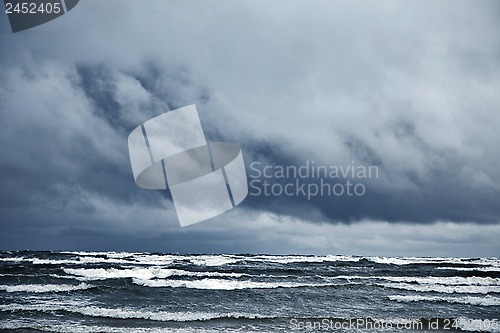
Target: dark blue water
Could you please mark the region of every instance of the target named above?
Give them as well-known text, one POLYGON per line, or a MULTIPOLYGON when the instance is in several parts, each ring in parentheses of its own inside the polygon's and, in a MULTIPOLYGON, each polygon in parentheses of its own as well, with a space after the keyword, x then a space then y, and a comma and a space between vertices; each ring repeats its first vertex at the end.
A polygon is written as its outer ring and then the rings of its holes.
POLYGON ((214 255, 188 255, 133 253, 39 252, 8 252, 0 252, 0 328, 4 331, 33 332, 310 332, 330 332, 471 331, 500 332, 500 260, 492 258, 408 258, 332 256, 214 255))

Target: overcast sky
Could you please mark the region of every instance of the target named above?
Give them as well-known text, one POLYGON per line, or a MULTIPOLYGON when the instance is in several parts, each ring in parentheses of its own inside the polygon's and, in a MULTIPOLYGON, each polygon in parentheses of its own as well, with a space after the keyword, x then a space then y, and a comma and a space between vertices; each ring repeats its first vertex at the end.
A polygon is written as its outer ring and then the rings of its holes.
MULTIPOLYGON (((12 34, 5 14, 0 15, 0 249, 101 250, 123 251, 302 253, 413 256, 500 256, 500 3, 496 1, 289 1, 285 2, 245 1, 82 0, 71 12, 42 26, 12 34), (361 196, 279 196, 249 195, 242 204, 216 218, 181 229, 169 191, 147 191, 134 185, 126 139, 134 128, 156 115, 195 103, 208 139, 236 142, 242 149, 250 181, 250 164, 301 166, 309 161, 328 166, 366 165, 378 167, 378 177, 362 180, 367 192, 361 196)), ((333 184, 343 179, 327 180, 333 184)))

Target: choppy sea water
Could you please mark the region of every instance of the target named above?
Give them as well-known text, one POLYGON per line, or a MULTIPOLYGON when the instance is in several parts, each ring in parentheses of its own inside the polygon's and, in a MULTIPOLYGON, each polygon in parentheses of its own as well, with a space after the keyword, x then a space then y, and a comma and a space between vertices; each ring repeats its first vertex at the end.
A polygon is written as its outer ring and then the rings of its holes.
POLYGON ((387 257, 272 255, 197 255, 97 252, 18 252, 0 251, 0 330, 5 331, 28 332, 299 332, 384 332, 441 331, 500 332, 500 260, 495 258, 401 258, 387 257))

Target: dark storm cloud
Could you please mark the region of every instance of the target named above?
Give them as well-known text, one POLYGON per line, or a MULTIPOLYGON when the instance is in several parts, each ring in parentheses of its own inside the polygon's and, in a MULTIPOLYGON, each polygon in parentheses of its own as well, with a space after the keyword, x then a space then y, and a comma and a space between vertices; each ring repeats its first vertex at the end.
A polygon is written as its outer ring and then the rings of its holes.
MULTIPOLYGON (((285 7, 257 1, 232 3, 197 3, 150 1, 140 5, 128 1, 84 2, 67 15, 34 30, 14 35, 5 33, 0 34, 0 109, 2 154, 0 160, 0 216, 5 244, 35 242, 37 235, 46 234, 46 240, 61 237, 62 248, 74 240, 82 249, 87 241, 103 248, 115 241, 131 248, 163 249, 175 251, 246 250, 292 251, 298 248, 328 248, 328 240, 318 241, 318 234, 308 235, 308 226, 320 235, 341 222, 351 237, 365 224, 374 231, 370 221, 397 222, 399 236, 412 229, 411 224, 462 223, 461 232, 470 232, 469 224, 498 224, 500 193, 500 140, 498 135, 500 95, 500 42, 498 24, 498 3, 480 0, 474 5, 464 1, 355 3, 349 2, 291 2, 285 7), (196 102, 208 140, 226 140, 240 144, 250 174, 249 164, 299 166, 313 160, 320 165, 377 165, 380 177, 366 180, 366 195, 359 197, 279 197, 249 196, 237 209, 242 215, 226 214, 210 222, 214 227, 196 226, 194 232, 179 231, 169 192, 139 190, 133 182, 127 150, 127 134, 139 124, 166 111, 196 102), (303 241, 290 233, 275 247, 276 239, 248 225, 252 223, 282 235, 282 221, 294 224, 305 234, 303 241), (245 232, 251 232, 258 249, 245 240, 245 232), (243 231, 231 222, 233 217, 246 223, 243 231), (223 237, 239 240, 225 242, 216 235, 227 227, 223 237), (149 239, 157 245, 146 247, 143 239, 149 239)), ((371 249, 380 249, 391 244, 374 242, 371 249)), ((446 224, 435 228, 450 231, 446 224)))

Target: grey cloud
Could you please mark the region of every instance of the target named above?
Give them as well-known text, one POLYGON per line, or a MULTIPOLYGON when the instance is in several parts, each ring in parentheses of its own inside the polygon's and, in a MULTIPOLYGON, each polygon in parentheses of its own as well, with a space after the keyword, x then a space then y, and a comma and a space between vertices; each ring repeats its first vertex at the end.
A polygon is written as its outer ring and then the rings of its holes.
MULTIPOLYGON (((62 219, 76 221, 101 232, 123 228, 133 233, 140 229, 126 215, 156 211, 150 221, 142 221, 145 235, 166 225, 170 236, 176 221, 167 193, 143 191, 134 186, 127 155, 126 136, 138 124, 168 110, 196 102, 208 139, 237 142, 242 148, 247 165, 253 161, 278 165, 299 165, 311 159, 320 164, 373 164, 379 166, 380 178, 367 181, 367 194, 360 198, 280 198, 248 197, 242 207, 253 213, 265 212, 302 219, 308 223, 350 223, 365 220, 429 224, 439 222, 498 224, 500 193, 498 110, 500 104, 498 4, 493 1, 465 1, 353 3, 349 1, 288 2, 286 6, 261 1, 223 2, 148 1, 139 5, 130 1, 112 0, 104 2, 84 2, 66 15, 36 29, 13 35, 3 33, 0 37, 0 118, 4 128, 0 135, 2 144, 0 201, 2 221, 20 218, 29 226, 35 220, 64 229, 62 219), (44 214, 62 221, 51 222, 44 214), (165 208, 165 217, 157 212, 165 208)), ((16 229, 10 221, 1 228, 16 229)))

